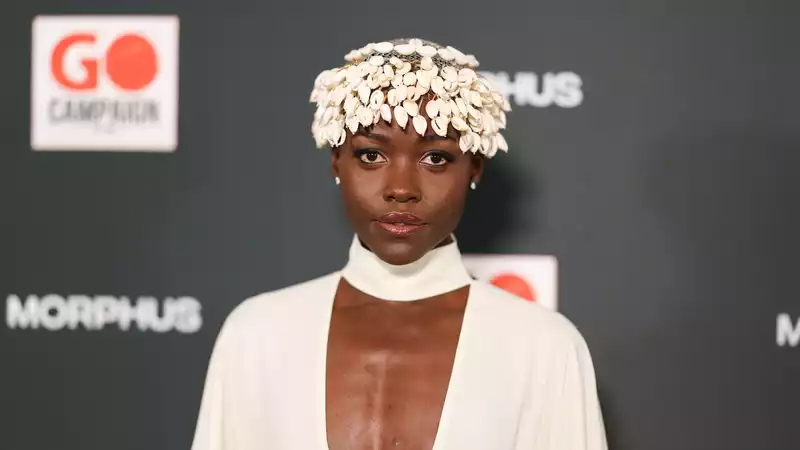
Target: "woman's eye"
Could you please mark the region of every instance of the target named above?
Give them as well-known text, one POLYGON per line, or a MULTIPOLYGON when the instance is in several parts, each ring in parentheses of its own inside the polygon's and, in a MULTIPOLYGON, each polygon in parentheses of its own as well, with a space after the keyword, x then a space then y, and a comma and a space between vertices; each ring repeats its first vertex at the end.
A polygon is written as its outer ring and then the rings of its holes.
POLYGON ((376 150, 357 150, 356 153, 356 157, 361 160, 361 162, 368 164, 376 164, 381 163, 385 161, 384 157, 376 150))
POLYGON ((426 156, 422 159, 423 164, 434 166, 441 166, 447 164, 450 160, 446 154, 438 153, 432 153, 426 156))
POLYGON ((363 162, 369 164, 374 164, 384 162, 383 156, 378 152, 374 150, 361 150, 356 152, 356 156, 363 162))

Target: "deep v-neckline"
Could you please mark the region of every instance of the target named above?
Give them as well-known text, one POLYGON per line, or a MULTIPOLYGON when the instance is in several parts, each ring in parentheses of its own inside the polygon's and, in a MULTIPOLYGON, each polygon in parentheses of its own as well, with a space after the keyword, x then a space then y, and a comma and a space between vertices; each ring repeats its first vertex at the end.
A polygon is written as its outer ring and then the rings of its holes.
MULTIPOLYGON (((320 362, 316 367, 316 396, 315 407, 317 411, 316 416, 316 433, 318 437, 320 450, 329 450, 327 423, 327 374, 328 346, 330 334, 334 300, 342 277, 338 273, 333 279, 326 300, 325 311, 318 341, 320 346, 318 353, 320 362)), ((467 344, 465 338, 468 334, 472 316, 473 285, 470 284, 455 352, 453 364, 432 448, 431 450, 442 450, 455 408, 455 399, 459 397, 459 392, 461 388, 462 374, 467 344)))

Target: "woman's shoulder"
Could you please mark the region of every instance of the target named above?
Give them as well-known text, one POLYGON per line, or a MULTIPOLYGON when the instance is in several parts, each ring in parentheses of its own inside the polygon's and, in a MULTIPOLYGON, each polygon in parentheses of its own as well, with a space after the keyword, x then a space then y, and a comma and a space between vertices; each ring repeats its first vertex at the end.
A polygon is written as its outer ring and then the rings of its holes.
POLYGON ((338 271, 317 278, 255 295, 244 300, 231 311, 226 319, 226 323, 238 327, 246 327, 250 325, 261 326, 265 320, 276 321, 291 320, 295 314, 311 313, 314 305, 325 305, 327 300, 334 295, 340 275, 338 271))
POLYGON ((475 281, 472 286, 474 297, 479 305, 481 321, 487 325, 513 337, 516 342, 547 343, 558 345, 580 345, 584 344, 584 338, 573 322, 561 313, 534 302, 528 301, 497 287, 481 281, 475 281))

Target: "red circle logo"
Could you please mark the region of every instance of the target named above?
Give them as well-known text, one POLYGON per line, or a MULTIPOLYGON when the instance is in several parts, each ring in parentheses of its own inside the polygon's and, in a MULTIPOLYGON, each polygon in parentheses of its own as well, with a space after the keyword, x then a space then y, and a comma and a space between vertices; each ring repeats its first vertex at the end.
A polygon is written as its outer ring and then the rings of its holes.
POLYGON ((90 46, 96 44, 97 38, 94 34, 86 33, 76 33, 64 37, 55 45, 51 57, 51 72, 56 82, 64 88, 77 91, 89 91, 97 89, 99 77, 99 69, 100 61, 104 59, 105 65, 105 71, 110 81, 120 89, 130 91, 137 91, 145 88, 152 83, 158 72, 158 58, 154 45, 143 36, 131 33, 118 36, 111 44, 105 53, 104 58, 83 58, 79 61, 86 73, 85 77, 78 80, 65 72, 65 62, 66 54, 74 47, 78 45, 90 46))
POLYGON ((158 70, 157 63, 157 57, 154 47, 144 37, 134 34, 127 34, 119 37, 110 45, 106 55, 106 70, 110 79, 121 89, 135 91, 146 87, 154 80, 158 70))
POLYGON ((490 282, 491 284, 518 296, 529 301, 536 301, 536 294, 535 290, 531 284, 523 278, 511 273, 502 273, 491 278, 490 282))

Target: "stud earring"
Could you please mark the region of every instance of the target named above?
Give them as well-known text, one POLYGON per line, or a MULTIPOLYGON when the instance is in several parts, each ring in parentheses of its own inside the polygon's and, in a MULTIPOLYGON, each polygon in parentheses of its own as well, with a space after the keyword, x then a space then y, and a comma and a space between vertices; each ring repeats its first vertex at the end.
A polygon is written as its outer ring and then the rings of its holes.
POLYGON ((477 186, 477 185, 473 180, 470 184, 470 188, 473 190, 476 190, 477 186))
POLYGON ((341 181, 339 177, 337 177, 339 176, 335 177, 335 184, 338 185, 342 182, 341 181))

